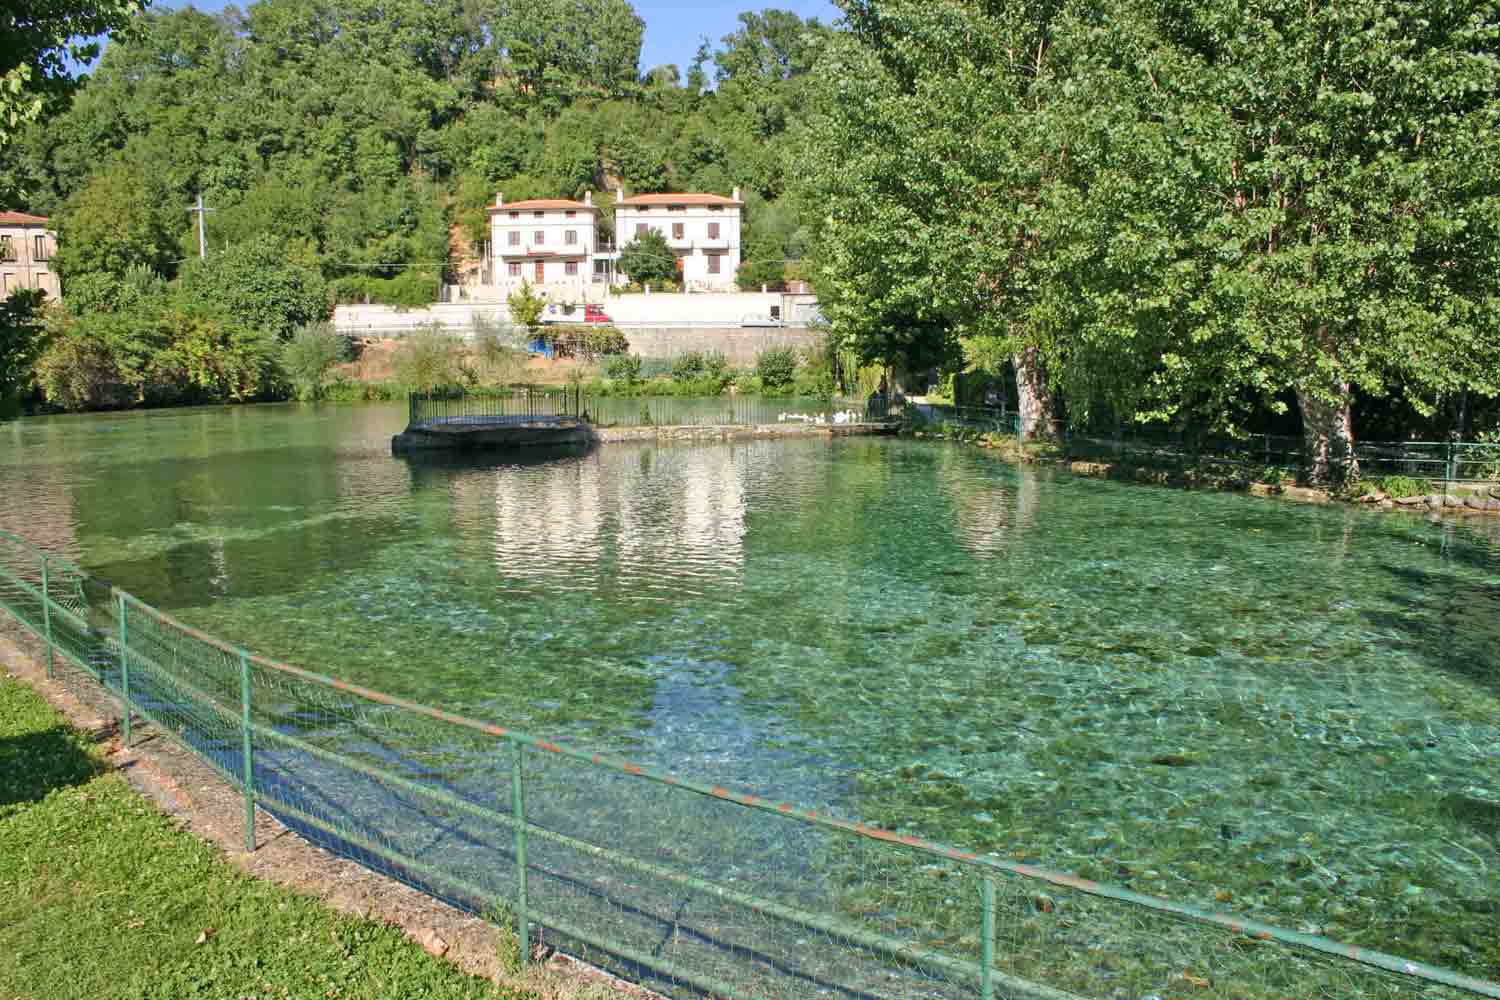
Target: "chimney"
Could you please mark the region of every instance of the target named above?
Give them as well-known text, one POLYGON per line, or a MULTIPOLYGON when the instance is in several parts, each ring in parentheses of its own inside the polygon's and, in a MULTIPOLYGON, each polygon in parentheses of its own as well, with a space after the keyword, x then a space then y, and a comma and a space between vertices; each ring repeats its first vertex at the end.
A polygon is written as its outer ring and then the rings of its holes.
POLYGON ((504 203, 503 198, 503 193, 497 192, 495 200, 495 207, 502 207, 504 203))
POLYGON ((591 191, 586 191, 584 198, 584 204, 587 206, 592 206, 593 204, 591 191))
POLYGON ((732 200, 738 203, 741 199, 741 187, 735 186, 732 193, 732 200))
POLYGON ((625 191, 622 185, 617 185, 616 189, 616 202, 623 201, 625 198, 625 191))

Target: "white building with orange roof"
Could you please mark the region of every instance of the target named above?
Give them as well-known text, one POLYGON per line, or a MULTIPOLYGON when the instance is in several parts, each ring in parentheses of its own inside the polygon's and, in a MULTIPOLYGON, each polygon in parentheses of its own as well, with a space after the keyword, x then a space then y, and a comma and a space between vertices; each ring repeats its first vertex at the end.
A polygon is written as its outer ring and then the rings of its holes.
POLYGON ((624 248, 648 230, 655 230, 665 238, 675 258, 680 279, 688 290, 729 290, 733 288, 741 257, 741 222, 744 205, 739 188, 735 188, 731 197, 708 193, 676 193, 644 194, 627 197, 623 188, 617 188, 614 209, 614 248, 624 248))
POLYGON ((7 297, 15 290, 25 288, 40 289, 50 298, 60 298, 60 286, 57 274, 52 270, 50 262, 56 247, 56 235, 49 229, 49 218, 18 212, 0 212, 0 299, 7 297))
POLYGON ((594 280, 594 261, 597 249, 596 226, 599 211, 588 192, 582 202, 563 199, 535 199, 506 203, 499 194, 490 210, 490 282, 505 296, 527 282, 546 298, 567 302, 585 301, 594 280))

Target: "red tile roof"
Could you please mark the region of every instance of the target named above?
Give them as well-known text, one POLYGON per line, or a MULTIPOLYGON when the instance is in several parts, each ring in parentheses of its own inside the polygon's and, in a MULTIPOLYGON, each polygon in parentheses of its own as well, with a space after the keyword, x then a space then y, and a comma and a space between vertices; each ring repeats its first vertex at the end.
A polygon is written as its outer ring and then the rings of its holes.
POLYGON ((0 225, 20 226, 44 225, 49 222, 49 218, 17 212, 0 212, 0 225))
POLYGON ((532 199, 490 207, 489 212, 494 214, 512 211, 527 211, 566 210, 596 212, 599 207, 575 201, 560 199, 532 199))
POLYGON ((744 202, 711 193, 663 193, 659 194, 644 194, 628 197, 615 203, 619 206, 636 207, 669 205, 742 207, 744 202))

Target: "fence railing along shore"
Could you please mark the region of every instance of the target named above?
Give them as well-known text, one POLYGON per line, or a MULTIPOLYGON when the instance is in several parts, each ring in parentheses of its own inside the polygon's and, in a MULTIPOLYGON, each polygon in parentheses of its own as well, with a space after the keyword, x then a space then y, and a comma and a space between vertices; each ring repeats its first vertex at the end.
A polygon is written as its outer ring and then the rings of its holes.
POLYGON ((444 424, 476 424, 559 418, 582 419, 599 426, 752 426, 794 422, 845 423, 888 422, 899 418, 903 403, 886 395, 873 395, 865 399, 723 395, 715 397, 635 396, 593 396, 575 386, 549 390, 529 389, 472 391, 466 390, 439 390, 409 395, 409 425, 416 427, 444 424))
MULTIPOLYGON (((1164 464, 1210 461, 1223 464, 1296 470, 1304 464, 1306 448, 1303 438, 1253 433, 1238 437, 1199 434, 1182 430, 1154 433, 1138 431, 1114 434, 1070 428, 1066 421, 1052 421, 1047 436, 1057 441, 1069 458, 1096 458, 1164 464)), ((1500 481, 1500 443, 1453 440, 1356 441, 1354 452, 1365 477, 1398 475, 1442 483, 1466 483, 1500 481)), ((932 405, 925 406, 931 419, 961 424, 999 433, 1020 435, 1020 420, 1014 410, 1005 407, 932 405)))
POLYGON ((253 850, 257 807, 320 846, 492 919, 513 922, 524 956, 538 931, 549 943, 668 993, 724 997, 997 998, 1141 997, 1215 984, 1204 996, 1261 997, 1500 997, 1500 985, 1444 968, 1086 879, 994 854, 981 854, 872 826, 836 813, 751 794, 435 708, 268 659, 191 627, 15 536, 0 531, 0 604, 41 644, 48 674, 105 688, 121 705, 121 738, 128 748, 142 737, 140 725, 191 750, 243 795, 246 848, 253 850))

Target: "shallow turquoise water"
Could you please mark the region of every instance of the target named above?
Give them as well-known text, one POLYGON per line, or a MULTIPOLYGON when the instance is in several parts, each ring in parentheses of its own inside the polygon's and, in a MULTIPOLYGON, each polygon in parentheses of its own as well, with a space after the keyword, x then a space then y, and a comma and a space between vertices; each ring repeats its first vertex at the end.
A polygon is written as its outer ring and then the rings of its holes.
POLYGON ((622 446, 526 464, 424 464, 389 457, 402 406, 216 409, 48 419, 0 425, 0 526, 74 556, 91 570, 184 620, 267 654, 398 694, 874 822, 1499 977, 1500 849, 1500 534, 1493 527, 1101 482, 1015 468, 963 447, 864 438, 665 447, 622 446))

